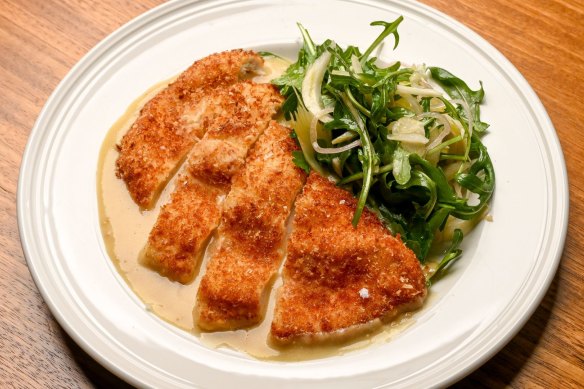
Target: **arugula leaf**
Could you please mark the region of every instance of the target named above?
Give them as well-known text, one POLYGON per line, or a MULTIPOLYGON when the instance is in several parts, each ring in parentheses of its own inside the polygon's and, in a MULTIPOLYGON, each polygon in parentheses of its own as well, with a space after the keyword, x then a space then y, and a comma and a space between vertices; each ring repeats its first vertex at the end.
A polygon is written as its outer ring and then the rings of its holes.
POLYGON ((427 175, 422 171, 413 169, 410 178, 405 184, 398 184, 396 187, 401 190, 411 190, 412 194, 412 201, 417 214, 425 220, 428 218, 434 208, 438 198, 436 187, 436 183, 427 175), (417 188, 424 190, 425 194, 423 195, 415 195, 411 189, 419 189, 417 188), (423 204, 417 200, 419 198, 427 198, 427 201, 423 204))
POLYGON ((305 171, 308 175, 309 174, 311 170, 310 166, 306 160, 302 151, 298 150, 292 152, 293 159, 293 163, 298 167, 305 171))
POLYGON ((479 216, 492 196, 495 186, 495 174, 492 162, 486 148, 475 134, 473 134, 470 150, 470 155, 474 162, 466 173, 460 173, 456 175, 455 180, 462 187, 474 193, 478 194, 479 198, 478 204, 471 206, 465 203, 457 207, 453 212, 453 216, 467 220, 479 216))
POLYGON ((297 112, 299 102, 297 93, 293 93, 289 95, 288 96, 284 102, 281 107, 281 109, 284 114, 286 120, 290 120, 294 117, 294 113, 297 112))
POLYGON ((463 232, 459 229, 455 229, 454 232, 452 241, 450 246, 445 253, 443 258, 438 265, 435 271, 432 275, 427 281, 430 286, 436 279, 437 279, 441 276, 446 268, 450 266, 462 255, 462 250, 458 248, 463 239, 463 232))
POLYGON ((438 67, 430 67, 429 69, 433 79, 446 91, 451 98, 456 99, 460 99, 466 101, 470 109, 473 116, 474 126, 475 130, 479 132, 484 132, 489 126, 488 124, 480 121, 480 105, 484 97, 484 91, 482 83, 480 81, 480 89, 474 91, 468 87, 466 83, 446 70, 438 67))
MULTIPOLYGON (((494 169, 486 148, 480 140, 488 125, 480 120, 480 105, 484 99, 483 85, 474 91, 462 80, 442 68, 421 66, 405 67, 398 61, 389 66, 381 66, 372 54, 387 38, 393 36, 395 49, 399 42, 398 27, 404 18, 400 17, 392 22, 375 21, 372 26, 382 26, 383 30, 362 54, 357 46, 340 47, 329 39, 317 45, 302 25, 298 24, 303 40, 297 59, 283 75, 273 81, 286 99, 282 108, 285 118, 293 118, 299 126, 295 132, 302 141, 303 152, 294 152, 294 163, 308 172, 311 168, 321 174, 329 174, 342 187, 353 192, 358 199, 352 222, 356 227, 365 205, 377 214, 387 228, 411 248, 422 263, 426 261, 437 234, 450 216, 475 223, 481 218, 494 191, 495 179, 494 169), (320 87, 320 102, 307 108, 302 99, 301 87, 307 70, 325 51, 330 55, 320 87), (332 113, 317 128, 317 140, 307 124, 317 112, 311 112, 319 107, 333 107, 332 113), (405 117, 419 121, 425 131, 404 129, 388 138, 397 127, 389 124, 405 117), (446 91, 450 98, 438 97, 427 89, 429 75, 446 91), (330 149, 347 145, 354 147, 338 153, 330 149), (323 149, 329 149, 327 153, 316 152, 313 147, 315 141, 323 149), (447 127, 449 122, 451 131, 437 141, 438 135, 447 127), (479 201, 469 203, 469 192, 479 201), (465 111, 465 105, 454 100, 463 100, 471 111, 465 111), (467 131, 471 120, 474 131, 467 131)), ((441 272, 462 254, 459 246, 463 237, 461 231, 454 233, 450 248, 445 252, 437 272, 441 272)))
POLYGON ((393 157, 393 174, 398 184, 404 185, 410 180, 411 174, 411 166, 409 160, 410 153, 406 151, 401 147, 397 147, 394 152, 393 157))
POLYGON ((283 93, 288 94, 292 87, 298 90, 301 89, 303 79, 305 75, 307 62, 306 56, 302 50, 299 53, 299 58, 297 62, 289 66, 285 72, 279 77, 272 80, 272 84, 282 87, 287 87, 283 93))
POLYGON ((397 29, 399 25, 403 20, 403 16, 401 16, 391 23, 388 23, 384 21, 375 21, 370 24, 372 26, 384 26, 384 30, 367 49, 360 58, 361 62, 366 61, 375 48, 389 35, 393 34, 395 39, 394 49, 398 47, 399 41, 399 35, 397 29))

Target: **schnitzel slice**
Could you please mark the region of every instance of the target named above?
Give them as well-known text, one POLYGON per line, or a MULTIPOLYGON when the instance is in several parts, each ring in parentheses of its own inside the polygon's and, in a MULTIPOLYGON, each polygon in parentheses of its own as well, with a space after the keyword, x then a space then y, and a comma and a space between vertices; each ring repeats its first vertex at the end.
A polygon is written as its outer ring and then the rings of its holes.
POLYGON ((357 202, 350 193, 338 187, 325 178, 313 173, 309 177, 302 193, 297 200, 292 233, 288 241, 288 255, 283 271, 283 285, 278 293, 274 317, 271 327, 271 338, 276 344, 303 343, 319 341, 344 340, 348 337, 369 330, 400 313, 421 306, 426 295, 425 279, 419 263, 413 252, 403 244, 399 238, 393 237, 372 212, 365 210, 356 229, 351 223, 357 202))
POLYGON ((184 72, 172 83, 143 106, 138 118, 118 145, 120 154, 116 164, 116 175, 124 180, 131 196, 141 208, 152 208, 160 192, 181 163, 188 152, 199 139, 203 137, 206 129, 205 119, 216 114, 213 109, 216 105, 216 88, 223 87, 236 83, 248 77, 249 73, 260 68, 263 63, 262 58, 254 52, 241 50, 234 50, 211 55, 196 62, 184 72))
POLYGON ((290 129, 273 121, 251 150, 244 168, 234 177, 231 189, 225 201, 222 220, 217 232, 217 248, 210 260, 199 289, 194 318, 199 327, 206 331, 230 330, 251 326, 260 322, 264 316, 270 287, 284 255, 286 223, 296 197, 305 181, 306 174, 292 162, 292 152, 298 149, 296 143, 290 136, 290 129))
POLYGON ((194 277, 201 257, 212 233, 220 222, 222 203, 230 188, 232 176, 238 172, 244 164, 248 150, 263 132, 277 112, 282 102, 282 97, 274 86, 267 84, 257 84, 247 81, 214 92, 220 96, 227 97, 219 99, 222 105, 214 108, 220 114, 208 121, 206 135, 193 147, 187 159, 186 165, 177 180, 176 186, 169 202, 163 206, 149 237, 141 258, 142 263, 170 279, 184 283, 190 282, 194 277))

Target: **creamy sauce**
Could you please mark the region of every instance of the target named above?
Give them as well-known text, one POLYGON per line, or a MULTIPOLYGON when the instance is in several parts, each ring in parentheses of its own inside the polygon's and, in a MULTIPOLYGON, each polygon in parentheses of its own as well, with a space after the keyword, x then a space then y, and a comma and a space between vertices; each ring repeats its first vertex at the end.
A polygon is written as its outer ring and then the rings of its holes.
MULTIPOLYGON (((341 346, 335 345, 317 345, 289 347, 284 349, 277 348, 268 344, 268 336, 273 315, 276 291, 283 283, 278 275, 271 290, 266 316, 262 323, 253 329, 210 333, 200 332, 194 322, 192 312, 195 304, 197 290, 208 260, 210 249, 205 254, 198 274, 194 281, 187 285, 174 282, 139 264, 138 258, 147 241, 149 233, 156 221, 161 205, 167 202, 174 188, 174 181, 178 174, 169 182, 152 210, 141 210, 131 198, 124 182, 115 176, 115 163, 118 157, 116 145, 138 117, 141 107, 156 94, 167 86, 173 80, 167 80, 154 86, 131 104, 124 115, 112 126, 103 143, 98 166, 97 181, 101 228, 108 254, 129 286, 144 303, 145 308, 169 323, 192 333, 199 338, 202 343, 212 348, 227 347, 243 352, 260 359, 286 360, 291 361, 312 359, 342 354, 374 344, 386 342, 413 322, 409 314, 402 315, 391 323, 341 346)), ((268 58, 264 72, 252 80, 259 82, 267 82, 282 73, 288 65, 287 61, 277 58, 268 58)), ((208 247, 214 246, 212 241, 208 247)))

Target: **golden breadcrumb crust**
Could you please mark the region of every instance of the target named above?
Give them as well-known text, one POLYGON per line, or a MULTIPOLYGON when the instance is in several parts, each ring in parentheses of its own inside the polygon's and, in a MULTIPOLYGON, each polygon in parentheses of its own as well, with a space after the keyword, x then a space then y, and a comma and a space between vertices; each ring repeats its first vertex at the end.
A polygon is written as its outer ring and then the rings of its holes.
POLYGON ((178 77, 176 81, 159 93, 143 107, 138 118, 118 145, 120 154, 116 164, 116 175, 124 180, 133 199, 141 208, 149 208, 153 206, 160 192, 180 164, 187 153, 204 134, 206 128, 203 119, 205 115, 210 115, 214 106, 213 98, 216 88, 233 84, 245 78, 248 73, 262 66, 263 60, 259 55, 250 51, 234 50, 211 55, 196 62, 178 77))
POLYGON ((357 327, 367 328, 367 324, 376 320, 389 318, 401 311, 415 308, 421 305, 426 295, 425 279, 418 261, 413 252, 404 245, 399 238, 393 237, 372 212, 365 210, 356 229, 351 224, 357 200, 350 194, 325 178, 313 173, 309 177, 302 193, 297 200, 292 233, 288 241, 288 255, 283 272, 283 284, 278 297, 271 329, 271 338, 278 343, 305 342, 342 337, 344 333, 357 327))
POLYGON ((186 165, 171 196, 170 202, 164 205, 150 234, 141 259, 142 263, 170 279, 188 284, 194 278, 199 261, 211 234, 219 224, 223 199, 228 192, 233 175, 237 173, 244 164, 246 155, 249 149, 265 129, 272 118, 277 112, 282 102, 282 97, 274 86, 267 84, 256 84, 248 81, 244 81, 216 91, 218 105, 213 108, 217 114, 208 119, 204 124, 207 129, 205 136, 196 144, 188 155, 186 165))
POLYGON ((416 256, 397 238, 392 236, 372 212, 365 210, 356 229, 351 224, 357 202, 351 194, 315 173, 308 176, 292 162, 292 152, 297 149, 296 142, 289 136, 290 130, 272 121, 284 99, 273 85, 245 82, 246 74, 263 66, 262 58, 252 51, 234 50, 211 55, 196 62, 143 107, 138 118, 120 143, 115 174, 124 180, 133 199, 141 208, 151 208, 170 178, 185 160, 168 203, 163 206, 139 259, 142 263, 172 280, 187 284, 193 280, 210 238, 219 224, 212 254, 197 295, 197 304, 193 312, 195 323, 205 331, 232 330, 257 324, 265 317, 268 295, 283 257, 288 254, 283 270, 283 285, 278 292, 270 337, 277 344, 340 340, 367 330, 399 313, 420 307, 427 293, 424 276, 416 256), (286 239, 286 223, 296 200, 292 234, 286 239))
POLYGON ((259 323, 264 315, 270 286, 283 258, 286 229, 286 223, 296 197, 305 182, 306 174, 292 162, 292 151, 297 150, 296 142, 290 137, 290 129, 273 122, 255 144, 246 160, 246 166, 234 177, 231 189, 225 201, 222 219, 217 235, 218 243, 217 249, 211 258, 199 289, 197 306, 194 312, 195 321, 200 328, 208 331, 237 329, 259 323))

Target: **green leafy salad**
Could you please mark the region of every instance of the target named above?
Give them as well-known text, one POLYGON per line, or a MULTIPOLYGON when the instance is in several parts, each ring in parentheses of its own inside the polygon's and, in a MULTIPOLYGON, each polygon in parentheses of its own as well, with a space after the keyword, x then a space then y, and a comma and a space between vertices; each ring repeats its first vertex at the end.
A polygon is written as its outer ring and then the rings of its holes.
POLYGON ((365 206, 378 215, 392 234, 399 236, 423 264, 437 250, 441 253, 431 277, 441 272, 461 255, 460 244, 465 233, 484 217, 495 185, 494 169, 486 148, 480 140, 489 125, 480 120, 480 104, 484 96, 483 88, 473 90, 463 81, 442 68, 422 65, 405 66, 398 62, 384 66, 372 55, 385 39, 392 36, 395 50, 399 42, 398 28, 403 16, 392 22, 376 21, 370 25, 383 27, 383 31, 363 53, 355 45, 343 49, 330 39, 317 46, 306 29, 299 24, 303 40, 297 61, 289 66, 283 75, 273 81, 286 99, 282 109, 303 151, 294 153, 294 163, 307 171, 315 170, 353 193, 359 199, 352 224, 357 225, 365 206))

